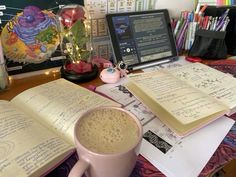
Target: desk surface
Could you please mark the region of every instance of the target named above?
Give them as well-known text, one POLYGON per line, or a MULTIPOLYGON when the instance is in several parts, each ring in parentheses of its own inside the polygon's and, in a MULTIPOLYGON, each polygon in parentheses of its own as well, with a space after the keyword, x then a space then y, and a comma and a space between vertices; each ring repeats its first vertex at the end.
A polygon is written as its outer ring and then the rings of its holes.
MULTIPOLYGON (((235 145, 236 129, 236 124, 234 126, 223 141, 204 169, 202 171, 200 175, 202 177, 204 177, 215 171, 216 169, 220 168, 230 161, 236 158, 236 149, 235 145), (223 157, 222 154, 226 154, 223 157)), ((0 92, 0 99, 10 100, 18 94, 25 90, 44 83, 60 78, 60 74, 58 71, 54 72, 47 73, 28 77, 22 78, 17 79, 13 77, 10 78, 10 85, 9 89, 3 92, 0 92)), ((132 177, 149 177, 151 173, 153 177, 164 177, 164 175, 144 158, 141 156, 139 156, 137 164, 133 172, 132 177)), ((73 165, 78 160, 75 154, 65 162, 48 175, 48 177, 65 176, 64 171, 68 172, 73 165)), ((78 84, 84 87, 88 87, 89 85, 98 86, 103 84, 101 80, 97 76, 97 78, 89 82, 78 84)), ((236 119, 236 113, 232 118, 236 119)))

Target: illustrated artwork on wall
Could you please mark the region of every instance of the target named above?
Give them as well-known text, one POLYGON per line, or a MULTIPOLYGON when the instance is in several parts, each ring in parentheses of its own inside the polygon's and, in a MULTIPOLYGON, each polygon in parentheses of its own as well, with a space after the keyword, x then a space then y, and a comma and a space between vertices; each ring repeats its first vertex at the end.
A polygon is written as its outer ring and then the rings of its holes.
POLYGON ((79 4, 83 4, 83 0, 55 0, 49 1, 33 0, 27 1, 29 0, 0 0, 0 35, 3 45, 7 68, 9 75, 21 74, 34 71, 45 70, 50 71, 52 67, 52 69, 61 67, 65 59, 65 56, 62 56, 60 49, 60 37, 58 29, 58 23, 57 12, 64 6, 68 4, 74 3, 79 4))
POLYGON ((59 39, 59 35, 55 18, 55 14, 51 12, 46 10, 42 10, 35 6, 28 6, 24 8, 23 12, 19 13, 8 22, 3 29, 1 35, 3 48, 5 56, 10 60, 21 63, 39 63, 44 61, 51 57, 52 54, 54 53, 58 46, 60 41, 59 39))

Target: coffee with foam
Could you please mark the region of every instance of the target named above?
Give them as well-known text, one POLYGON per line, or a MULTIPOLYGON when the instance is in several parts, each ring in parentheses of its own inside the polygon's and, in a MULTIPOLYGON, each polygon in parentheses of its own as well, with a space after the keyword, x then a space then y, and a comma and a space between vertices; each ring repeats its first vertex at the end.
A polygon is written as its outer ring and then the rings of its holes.
POLYGON ((138 143, 139 139, 139 129, 137 124, 133 118, 127 113, 117 109, 98 109, 93 111, 86 116, 81 119, 78 125, 77 131, 76 133, 79 141, 83 146, 92 151, 97 153, 106 154, 117 153, 126 151, 134 146, 138 143))

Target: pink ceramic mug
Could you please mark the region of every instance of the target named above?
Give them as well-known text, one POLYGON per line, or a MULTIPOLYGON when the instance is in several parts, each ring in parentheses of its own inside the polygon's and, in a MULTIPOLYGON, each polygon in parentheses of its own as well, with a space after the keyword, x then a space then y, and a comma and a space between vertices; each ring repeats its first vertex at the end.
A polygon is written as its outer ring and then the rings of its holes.
POLYGON ((129 177, 136 163, 137 157, 139 153, 140 146, 142 139, 142 126, 139 120, 131 113, 121 108, 113 107, 100 107, 89 111, 82 115, 76 124, 74 131, 74 136, 77 152, 79 156, 79 161, 75 164, 70 173, 68 177, 81 177, 85 173, 87 177, 129 177), (105 127, 109 127, 110 126, 113 128, 108 130, 109 136, 104 136, 104 131, 106 135, 106 130, 107 131, 105 127), (92 129, 86 130, 91 123, 94 127, 89 127, 92 129), (98 129, 99 131, 95 132, 89 130, 95 130, 98 129), (109 144, 110 141, 115 144, 109 144), (87 142, 91 142, 91 144, 86 144, 87 142), (93 137, 93 140, 89 139, 89 138, 93 137), (112 122, 117 120, 119 122, 112 122), (103 147, 104 144, 108 145, 103 147), (130 121, 126 122, 126 119, 130 121), (91 120, 90 122, 86 120, 91 120), (109 142, 104 142, 107 140, 109 142))

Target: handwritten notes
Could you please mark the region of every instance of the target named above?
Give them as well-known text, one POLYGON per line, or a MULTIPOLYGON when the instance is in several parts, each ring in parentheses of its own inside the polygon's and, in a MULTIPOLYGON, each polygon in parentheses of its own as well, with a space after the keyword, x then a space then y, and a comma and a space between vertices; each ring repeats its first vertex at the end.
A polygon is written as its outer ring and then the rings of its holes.
POLYGON ((40 124, 36 122, 31 118, 27 116, 16 108, 9 102, 5 101, 0 101, 0 111, 1 109, 0 118, 0 171, 1 177, 5 177, 12 176, 12 170, 17 170, 17 176, 29 176, 36 173, 37 170, 39 170, 50 161, 61 154, 64 154, 64 158, 63 156, 59 157, 62 159, 65 158, 65 154, 73 149, 73 146, 68 144, 63 140, 56 135, 51 132, 40 124))
POLYGON ((12 101, 12 103, 28 113, 29 115, 33 116, 42 123, 46 126, 55 131, 61 135, 65 137, 73 144, 73 132, 75 123, 81 115, 89 109, 100 106, 119 106, 119 104, 99 95, 77 85, 63 79, 57 80, 26 91, 16 97, 12 101), (25 108, 25 104, 27 105, 27 109, 23 109, 25 108))
POLYGON ((197 63, 193 64, 184 66, 180 69, 173 69, 169 71, 176 77, 186 82, 196 88, 219 100, 229 107, 231 109, 235 108, 236 106, 236 79, 232 76, 216 70, 207 66, 203 64, 197 63))
POLYGON ((162 107, 170 113, 179 121, 183 124, 187 124, 197 120, 201 119, 210 115, 217 110, 221 110, 225 107, 220 104, 220 103, 216 101, 206 94, 202 93, 181 81, 182 80, 178 80, 170 74, 166 72, 155 72, 151 73, 147 73, 130 76, 131 82, 135 83, 137 86, 139 88, 145 93, 162 107))

